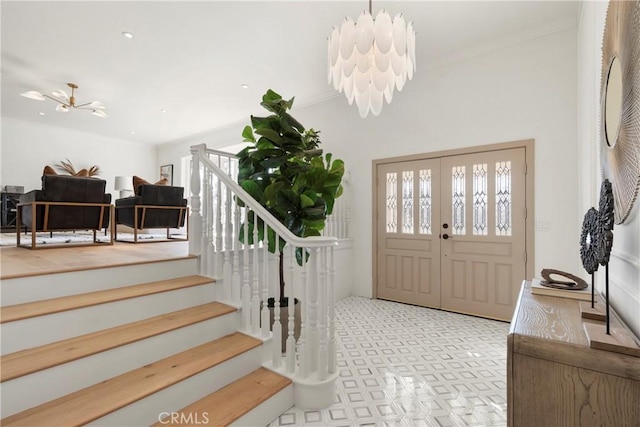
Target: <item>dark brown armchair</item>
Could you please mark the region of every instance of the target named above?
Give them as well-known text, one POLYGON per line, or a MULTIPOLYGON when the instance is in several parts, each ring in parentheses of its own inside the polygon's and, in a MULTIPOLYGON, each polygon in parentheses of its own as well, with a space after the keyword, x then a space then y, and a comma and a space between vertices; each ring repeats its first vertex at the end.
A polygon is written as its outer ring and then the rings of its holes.
MULTIPOLYGON (((101 179, 61 175, 42 175, 42 190, 34 190, 20 196, 16 218, 18 224, 22 224, 31 235, 31 245, 27 246, 20 243, 20 227, 17 228, 17 245, 36 249, 36 232, 45 232, 79 230, 93 230, 93 244, 97 244, 96 231, 108 228, 111 216, 111 194, 105 193, 106 181, 101 179)), ((108 244, 113 244, 113 237, 111 236, 108 244)))
MULTIPOLYGON (((187 238, 178 240, 188 240, 188 212, 187 201, 183 196, 184 191, 183 187, 147 184, 137 186, 135 196, 117 199, 115 209, 116 224, 122 224, 132 228, 134 232, 133 243, 138 243, 138 230, 146 229, 163 228, 167 230, 167 239, 177 239, 170 234, 170 230, 183 227, 187 223, 187 238)), ((116 230, 115 239, 119 241, 127 241, 118 239, 116 230)))

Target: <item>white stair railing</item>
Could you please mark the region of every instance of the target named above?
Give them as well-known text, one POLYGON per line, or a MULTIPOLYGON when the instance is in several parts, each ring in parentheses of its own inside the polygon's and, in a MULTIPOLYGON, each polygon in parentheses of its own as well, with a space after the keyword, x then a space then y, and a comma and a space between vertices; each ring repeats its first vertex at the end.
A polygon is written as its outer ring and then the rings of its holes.
POLYGON ((347 227, 341 224, 348 218, 348 207, 337 204, 324 236, 301 238, 292 233, 237 184, 238 162, 234 155, 209 149, 203 144, 191 147, 192 161, 191 197, 192 213, 190 220, 190 254, 200 255, 200 273, 223 281, 219 299, 241 307, 242 332, 267 340, 264 344, 271 347, 266 353, 270 359, 264 365, 293 379, 296 406, 307 409, 318 409, 330 406, 334 402, 337 371, 334 308, 334 250, 338 237, 346 237, 347 227), (288 314, 285 318, 278 303, 272 308, 274 320, 271 332, 268 324, 270 315, 266 302, 270 298, 279 301, 279 272, 280 253, 272 254, 268 252, 270 238, 277 249, 281 240, 285 241, 284 254, 285 293, 288 298, 288 314), (302 255, 302 267, 296 262, 296 251, 309 254, 308 260, 302 255), (300 319, 295 318, 295 300, 302 306, 300 319), (300 337, 294 335, 299 322, 300 337), (328 232, 334 233, 337 237, 326 237, 328 232), (283 337, 285 324, 288 333, 283 337), (264 238, 259 242, 260 233, 264 238))

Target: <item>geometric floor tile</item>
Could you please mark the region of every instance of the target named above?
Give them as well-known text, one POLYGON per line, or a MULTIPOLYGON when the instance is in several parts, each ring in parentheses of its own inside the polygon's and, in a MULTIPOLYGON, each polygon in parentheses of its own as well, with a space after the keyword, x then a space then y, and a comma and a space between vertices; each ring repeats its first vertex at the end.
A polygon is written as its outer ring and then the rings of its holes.
POLYGON ((506 341, 509 328, 508 323, 387 301, 356 297, 348 297, 336 303, 336 335, 338 343, 338 359, 339 377, 336 382, 337 396, 335 403, 325 410, 305 411, 294 407, 272 422, 270 426, 506 426, 506 341))

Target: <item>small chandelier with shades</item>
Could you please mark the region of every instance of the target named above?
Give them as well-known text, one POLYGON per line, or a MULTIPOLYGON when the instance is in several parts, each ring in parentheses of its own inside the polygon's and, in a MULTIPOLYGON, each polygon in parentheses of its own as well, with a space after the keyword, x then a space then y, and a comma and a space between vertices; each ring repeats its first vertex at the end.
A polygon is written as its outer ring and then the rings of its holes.
POLYGON ((395 89, 401 91, 407 80, 411 80, 416 69, 415 44, 415 31, 411 22, 406 24, 402 14, 398 14, 392 19, 385 10, 381 10, 374 19, 371 10, 372 2, 369 0, 369 12, 363 11, 355 22, 350 17, 346 17, 339 29, 334 27, 328 40, 328 56, 329 68, 328 79, 335 89, 344 93, 350 106, 355 99, 361 118, 366 117, 370 111, 376 116, 380 114, 384 100, 390 104, 395 89))
POLYGON ((90 111, 92 115, 103 118, 108 117, 105 112, 106 106, 99 101, 94 101, 82 104, 76 104, 74 92, 78 87, 76 84, 72 83, 66 83, 71 89, 71 96, 68 96, 64 90, 59 90, 52 92, 53 97, 36 91, 28 91, 20 94, 20 95, 30 99, 43 101, 48 98, 58 103, 56 107, 56 111, 61 112, 67 112, 73 109, 78 109, 90 111))

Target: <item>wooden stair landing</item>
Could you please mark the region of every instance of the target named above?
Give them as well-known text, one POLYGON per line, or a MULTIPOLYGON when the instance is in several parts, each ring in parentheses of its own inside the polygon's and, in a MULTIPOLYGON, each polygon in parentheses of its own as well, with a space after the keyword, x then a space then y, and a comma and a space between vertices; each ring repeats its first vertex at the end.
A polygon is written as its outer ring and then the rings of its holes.
POLYGON ((62 312, 96 305, 149 295, 201 285, 214 282, 216 280, 202 276, 193 275, 185 277, 111 289, 31 302, 13 305, 0 308, 0 323, 6 323, 29 318, 62 312))
POLYGON ((159 427, 169 425, 185 425, 183 420, 192 419, 197 414, 199 418, 198 425, 215 426, 226 426, 232 423, 291 384, 291 380, 264 368, 260 368, 238 380, 178 411, 178 416, 173 415, 173 423, 169 416, 153 425, 159 427))
POLYGON ((1 280, 51 274, 72 272, 104 268, 126 266, 184 259, 197 258, 193 255, 189 255, 189 246, 187 241, 173 241, 169 242, 159 242, 155 244, 134 245, 129 243, 115 242, 114 245, 102 246, 67 247, 50 249, 43 251, 36 251, 15 247, 0 247, 0 276, 1 280))
POLYGON ((261 341, 240 333, 234 333, 131 371, 94 385, 0 420, 0 424, 5 427, 22 425, 37 426, 60 426, 83 425, 95 420, 159 391, 261 345, 261 341))
POLYGON ((193 324, 237 311, 237 309, 218 302, 214 302, 169 313, 84 335, 5 355, 0 358, 2 369, 0 373, 0 382, 6 381, 101 352, 193 324))

